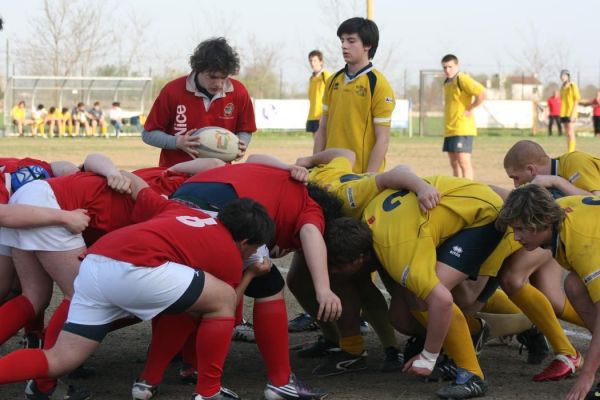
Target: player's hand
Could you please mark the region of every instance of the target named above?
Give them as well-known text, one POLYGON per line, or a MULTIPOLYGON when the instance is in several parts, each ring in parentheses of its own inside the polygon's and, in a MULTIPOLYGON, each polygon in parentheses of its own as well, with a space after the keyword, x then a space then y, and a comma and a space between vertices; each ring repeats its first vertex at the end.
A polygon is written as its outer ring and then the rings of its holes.
POLYGON ((555 177, 551 175, 537 175, 531 182, 531 183, 544 187, 548 188, 554 186, 554 179, 555 177))
POLYGON ((127 194, 131 193, 131 180, 129 177, 121 174, 118 170, 114 173, 107 175, 107 184, 110 188, 119 193, 127 193, 127 194))
POLYGON ((325 291, 316 293, 316 299, 319 304, 319 309, 316 317, 317 319, 325 322, 338 320, 340 318, 342 311, 342 305, 340 300, 336 294, 329 289, 325 290, 325 291))
POLYGON ((189 129, 185 134, 181 135, 176 135, 176 145, 177 149, 183 151, 189 155, 193 158, 198 158, 199 154, 197 150, 197 146, 201 143, 199 136, 191 136, 191 133, 195 131, 195 129, 189 129))
POLYGON ((87 215, 87 210, 81 209, 77 209, 70 211, 64 211, 63 215, 64 219, 63 226, 73 234, 78 234, 84 231, 87 227, 91 218, 87 215))
POLYGON ((433 371, 427 368, 420 368, 413 365, 416 360, 420 359, 421 355, 417 354, 409 360, 405 362, 402 372, 404 372, 408 373, 412 375, 423 376, 429 376, 432 372, 433 371))
POLYGON ((301 166, 300 166, 293 164, 290 167, 290 176, 295 180, 300 182, 305 183, 308 181, 308 175, 309 173, 307 169, 301 166))
POLYGON ((593 385, 593 381, 594 377, 587 374, 581 374, 578 378, 574 386, 571 388, 566 397, 566 400, 584 400, 589 392, 593 385))
POLYGON ((427 212, 427 211, 432 209, 439 204, 440 200, 440 195, 437 189, 433 186, 427 183, 425 183, 417 192, 417 196, 419 201, 420 207, 423 212, 427 212))
POLYGON ((246 270, 246 273, 250 273, 251 274, 255 277, 265 275, 271 270, 272 264, 271 260, 267 257, 266 257, 262 260, 264 261, 259 261, 255 262, 249 266, 246 270))
POLYGON ((239 151, 238 152, 236 159, 233 161, 237 161, 244 157, 245 153, 247 149, 247 144, 241 140, 240 139, 238 146, 239 151))

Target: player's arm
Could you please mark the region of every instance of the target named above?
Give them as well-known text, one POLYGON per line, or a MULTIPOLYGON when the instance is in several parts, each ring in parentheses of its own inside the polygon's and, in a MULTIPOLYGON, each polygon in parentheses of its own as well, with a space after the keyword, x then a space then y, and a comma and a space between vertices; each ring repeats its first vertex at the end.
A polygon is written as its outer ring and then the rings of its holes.
POLYGON ((251 264, 245 269, 241 280, 239 284, 235 289, 236 295, 237 295, 238 303, 242 299, 247 288, 251 281, 256 277, 261 276, 269 272, 272 266, 272 262, 268 256, 262 259, 251 264))
POLYGON ((196 149, 200 142, 200 136, 190 136, 194 129, 192 129, 181 135, 171 135, 160 130, 154 130, 150 131, 144 130, 142 132, 142 138, 143 142, 154 147, 170 150, 180 150, 190 155, 191 157, 196 158, 200 155, 196 149))
POLYGON ((585 399, 593 384, 596 372, 600 366, 600 302, 595 302, 594 307, 596 316, 594 325, 592 331, 592 339, 589 345, 585 358, 585 362, 580 372, 576 382, 567 395, 566 400, 581 400, 585 399))
POLYGON ((136 200, 141 190, 150 187, 143 179, 136 175, 130 172, 121 170, 120 173, 124 176, 130 180, 130 192, 132 199, 136 200))
POLYGON ((321 151, 310 156, 302 157, 298 158, 295 164, 306 168, 310 168, 319 165, 326 164, 336 158, 341 157, 347 158, 350 162, 352 167, 354 166, 356 158, 355 154, 352 150, 339 148, 331 148, 321 151))
POLYGON ((318 130, 315 132, 314 139, 313 154, 323 151, 325 148, 327 137, 327 122, 328 118, 324 113, 320 119, 319 126, 318 130))
POLYGON ((465 114, 466 116, 470 116, 475 108, 476 108, 481 105, 484 101, 486 97, 486 93, 483 89, 480 93, 475 96, 473 101, 465 110, 465 114))
POLYGON ((104 155, 97 153, 93 153, 88 155, 84 161, 83 167, 86 172, 92 172, 104 176, 107 180, 107 185, 112 189, 120 193, 129 193, 130 191, 131 180, 119 171, 111 159, 104 155))
POLYGON ((324 240, 320 231, 314 224, 304 224, 301 228, 299 234, 304 257, 311 276, 316 295, 316 299, 319 304, 319 309, 316 318, 323 321, 330 321, 337 320, 341 316, 342 310, 341 302, 337 295, 331 290, 330 285, 327 264, 327 252, 324 240))
POLYGON ((408 166, 399 165, 386 172, 377 174, 375 178, 377 186, 380 191, 387 189, 405 189, 416 193, 419 200, 421 210, 424 212, 435 207, 440 202, 440 195, 437 189, 421 178, 414 174, 408 166))
POLYGON ((176 164, 168 168, 169 171, 176 172, 188 175, 194 175, 198 173, 225 165, 224 161, 214 158, 200 158, 176 164))
POLYGON ((375 143, 371 152, 368 163, 366 172, 372 172, 374 173, 378 171, 383 162, 389 146, 390 126, 374 125, 375 137, 375 143))
POLYGON ((248 157, 246 163, 253 163, 270 166, 276 168, 286 170, 290 172, 290 176, 294 179, 301 182, 307 182, 308 176, 308 171, 304 167, 293 164, 288 164, 277 158, 269 155, 260 154, 262 155, 252 155, 248 157))
POLYGON ((59 177, 57 176, 61 176, 70 175, 79 172, 79 168, 74 164, 68 161, 55 161, 50 163, 50 167, 51 165, 53 175, 59 177))
POLYGON ((530 182, 547 188, 554 187, 558 189, 567 196, 576 195, 589 195, 596 194, 600 193, 600 191, 592 192, 587 191, 583 189, 579 188, 571 183, 567 180, 562 177, 555 175, 538 175, 530 182))
POLYGON ((504 200, 506 200, 506 199, 510 193, 510 190, 506 189, 496 185, 490 184, 489 187, 504 200))
POLYGON ((85 210, 80 209, 71 211, 50 208, 16 204, 11 204, 7 205, 0 205, 0 226, 8 228, 31 228, 43 226, 59 225, 63 226, 71 232, 76 234, 82 232, 87 226, 90 219, 85 210))

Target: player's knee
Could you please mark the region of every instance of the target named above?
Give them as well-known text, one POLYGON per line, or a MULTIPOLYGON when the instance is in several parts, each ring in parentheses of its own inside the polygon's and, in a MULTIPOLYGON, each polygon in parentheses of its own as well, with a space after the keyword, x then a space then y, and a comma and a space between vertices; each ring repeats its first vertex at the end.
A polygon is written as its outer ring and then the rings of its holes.
POLYGON ((502 289, 510 296, 523 287, 527 281, 527 278, 521 277, 517 274, 515 274, 510 271, 504 271, 500 270, 502 271, 498 275, 498 281, 502 289))

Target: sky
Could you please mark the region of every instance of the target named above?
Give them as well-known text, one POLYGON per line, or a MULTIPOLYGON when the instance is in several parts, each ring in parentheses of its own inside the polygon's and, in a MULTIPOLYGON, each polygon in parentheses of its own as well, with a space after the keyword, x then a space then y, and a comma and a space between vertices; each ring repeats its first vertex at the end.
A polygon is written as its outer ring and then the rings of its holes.
MULTIPOLYGON (((600 0, 546 0, 542 1, 512 0, 495 1, 475 0, 442 1, 438 0, 373 0, 375 21, 380 28, 380 46, 372 63, 383 71, 395 87, 401 86, 405 79, 410 83, 417 83, 419 69, 440 69, 439 61, 444 54, 453 53, 459 57, 462 69, 472 73, 509 74, 525 67, 535 49, 548 64, 543 80, 557 80, 560 68, 568 68, 579 83, 600 86, 600 24, 596 21, 600 11, 600 0)), ((339 43, 335 32, 340 21, 351 16, 366 16, 366 0, 221 0, 217 2, 204 0, 111 0, 105 1, 79 0, 92 6, 105 5, 108 15, 122 27, 123 35, 127 35, 128 16, 135 15, 145 22, 146 55, 137 62, 141 71, 160 71, 167 67, 186 71, 189 54, 201 40, 215 36, 224 36, 241 51, 242 66, 252 58, 252 48, 273 50, 278 57, 279 73, 285 85, 298 89, 305 88, 309 72, 307 53, 314 48, 324 49, 327 68, 334 70, 343 67, 339 43)), ((31 34, 31 21, 40 14, 41 0, 0 0, 0 14, 4 20, 5 28, 0 34, 0 64, 4 73, 6 40, 15 52, 31 34)))

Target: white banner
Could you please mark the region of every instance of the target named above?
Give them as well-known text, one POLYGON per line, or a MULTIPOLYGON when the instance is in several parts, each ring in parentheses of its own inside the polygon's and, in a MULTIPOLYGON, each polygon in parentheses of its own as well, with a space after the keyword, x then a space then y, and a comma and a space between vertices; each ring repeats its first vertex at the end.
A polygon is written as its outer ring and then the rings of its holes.
MULTIPOLYGON (((254 103, 256 124, 258 129, 304 130, 309 108, 309 101, 305 99, 295 100, 265 99, 255 99, 254 103)), ((409 100, 396 100, 396 106, 392 116, 392 128, 408 128, 409 122, 409 100)))
POLYGON ((486 100, 483 104, 475 109, 475 119, 477 127, 482 128, 506 128, 529 129, 533 127, 534 115, 534 105, 531 101, 511 100, 486 100))

